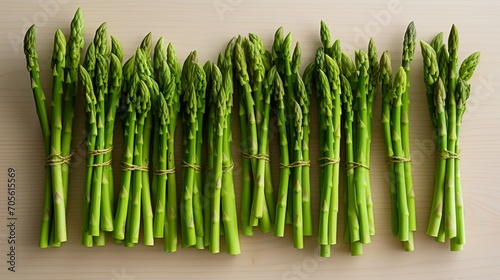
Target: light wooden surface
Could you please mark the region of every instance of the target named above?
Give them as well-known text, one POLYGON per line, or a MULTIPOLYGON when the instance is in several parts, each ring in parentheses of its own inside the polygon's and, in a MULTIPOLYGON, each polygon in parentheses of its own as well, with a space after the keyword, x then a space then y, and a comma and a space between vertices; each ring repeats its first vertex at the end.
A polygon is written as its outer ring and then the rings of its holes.
MULTIPOLYGON (((199 278, 222 279, 360 279, 372 278, 389 279, 496 279, 500 276, 500 175, 499 169, 500 147, 500 50, 500 3, 495 1, 407 1, 399 0, 355 1, 251 1, 236 0, 194 1, 69 1, 65 0, 17 1, 1 0, 0 14, 0 279, 190 279, 199 278), (448 245, 437 243, 425 233, 432 193, 435 158, 430 125, 423 88, 421 51, 418 45, 411 73, 411 136, 414 182, 417 199, 418 230, 415 236, 416 252, 406 253, 390 231, 390 208, 385 159, 380 123, 380 100, 376 101, 372 150, 371 177, 377 232, 361 257, 350 257, 348 244, 340 243, 332 248, 332 258, 319 259, 315 237, 306 238, 304 250, 294 250, 290 228, 284 238, 276 238, 271 234, 256 233, 253 237, 241 236, 242 255, 235 257, 223 253, 215 255, 193 249, 181 249, 175 254, 164 254, 161 240, 153 247, 138 246, 128 249, 109 240, 107 247, 87 249, 80 245, 83 176, 85 167, 82 162, 84 151, 79 149, 72 166, 68 216, 69 242, 58 249, 37 249, 38 228, 41 214, 43 181, 43 146, 21 45, 24 32, 31 23, 37 22, 38 49, 45 91, 50 92, 50 63, 53 35, 57 27, 67 34, 69 23, 77 7, 82 7, 86 23, 85 38, 89 43, 97 26, 105 20, 108 24, 108 30, 122 42, 126 57, 130 56, 145 34, 151 30, 155 40, 160 36, 173 43, 182 62, 190 50, 197 49, 201 62, 215 58, 232 36, 252 32, 260 35, 269 49, 275 30, 280 26, 294 33, 294 42, 299 41, 303 50, 303 64, 308 63, 319 45, 319 20, 328 22, 334 38, 340 38, 351 55, 354 48, 366 48, 367 38, 373 36, 380 52, 390 49, 395 67, 400 63, 402 37, 407 24, 413 20, 417 28, 419 40, 429 40, 440 31, 447 33, 453 22, 458 26, 461 41, 459 55, 461 59, 476 50, 481 50, 481 62, 472 81, 472 92, 461 132, 462 183, 466 208, 467 244, 463 252, 449 252, 448 245), (15 168, 17 177, 16 273, 7 271, 8 236, 7 219, 7 170, 10 166, 15 168)), ((83 138, 82 100, 79 96, 75 124, 74 148, 83 138)), ((312 164, 313 201, 319 201, 317 165, 312 164)), ((239 128, 236 121, 233 125, 234 137, 234 155, 238 154, 239 128)), ((121 158, 121 139, 117 136, 114 158, 121 158)), ((311 150, 313 163, 317 158, 317 145, 313 138, 311 150)), ((277 140, 274 134, 272 157, 277 160, 277 140)), ((317 227, 318 206, 314 205, 314 226, 317 227)), ((312 136, 317 130, 317 117, 313 117, 312 136)), ((343 236, 343 219, 340 219, 339 236, 343 236)), ((235 156, 237 168, 240 159, 235 156)))

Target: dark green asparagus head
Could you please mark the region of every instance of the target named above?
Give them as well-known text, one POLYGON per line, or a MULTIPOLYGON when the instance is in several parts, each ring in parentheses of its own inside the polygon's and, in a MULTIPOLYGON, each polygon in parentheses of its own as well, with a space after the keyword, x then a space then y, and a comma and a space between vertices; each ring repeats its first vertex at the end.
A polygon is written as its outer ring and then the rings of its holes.
MULTIPOLYGON (((341 82, 342 98, 342 102, 344 110, 344 112, 352 112, 352 107, 353 97, 352 92, 349 81, 348 80, 344 75, 341 75, 341 82)), ((353 120, 353 114, 349 114, 351 123, 353 120)))
POLYGON ((305 116, 309 114, 309 107, 310 105, 309 96, 304 83, 302 79, 298 73, 296 73, 295 82, 296 80, 296 91, 297 101, 300 105, 303 116, 305 116))
POLYGON ((438 78, 436 84, 434 88, 434 102, 435 108, 436 118, 438 118, 438 114, 445 112, 445 108, 446 92, 445 86, 441 79, 442 78, 438 78))
POLYGON ((466 103, 470 95, 470 90, 471 86, 464 80, 458 77, 457 84, 456 104, 457 108, 457 120, 460 122, 466 109, 466 103))
MULTIPOLYGON (((314 59, 315 67, 316 71, 319 72, 319 70, 326 71, 325 58, 325 54, 324 49, 323 47, 319 47, 316 52, 315 55, 315 61, 314 59)), ((318 75, 320 74, 315 74, 318 75)))
POLYGON ((197 100, 198 109, 202 114, 205 110, 205 106, 206 88, 206 78, 205 73, 202 66, 200 64, 196 63, 194 66, 193 79, 193 85, 195 89, 197 96, 198 102, 197 100))
POLYGON ((291 52, 292 34, 288 33, 284 40, 282 44, 282 61, 283 65, 282 74, 283 72, 286 76, 290 76, 292 75, 291 62, 290 63, 291 52))
MULTIPOLYGON (((161 94, 158 95, 157 106, 158 110, 157 114, 161 125, 164 126, 169 124, 170 123, 169 112, 169 106, 168 106, 164 96, 161 94)), ((162 133, 161 130, 160 133, 162 133)), ((168 134, 168 129, 167 132, 168 134)), ((169 137, 171 136, 166 136, 169 137)))
POLYGON ((244 50, 242 46, 242 45, 237 43, 235 46, 235 54, 234 63, 237 74, 237 78, 239 81, 240 85, 244 85, 248 83, 249 81, 249 76, 248 76, 246 60, 244 50))
POLYGON ((318 88, 320 99, 320 114, 322 114, 328 117, 332 116, 332 107, 333 109, 332 97, 330 87, 330 83, 329 83, 327 75, 321 70, 319 70, 318 75, 320 85, 318 88))
POLYGON ((142 81, 145 82, 148 87, 151 87, 149 77, 151 76, 150 69, 148 63, 148 58, 143 49, 139 47, 136 51, 135 58, 135 65, 136 71, 142 81))
POLYGON ((314 80, 315 63, 313 60, 306 68, 304 71, 303 76, 303 82, 308 95, 309 96, 311 95, 314 89, 314 80))
POLYGON ((152 46, 152 34, 150 31, 143 39, 140 44, 140 48, 144 51, 145 55, 148 56, 151 54, 152 46))
POLYGON ((145 58, 146 64, 148 68, 148 72, 150 77, 155 77, 153 76, 154 72, 153 63, 151 56, 152 44, 152 35, 150 31, 142 40, 139 48, 143 51, 145 58))
POLYGON ((271 56, 273 62, 277 67, 277 71, 279 72, 283 72, 284 68, 283 61, 283 54, 284 34, 283 27, 279 27, 275 33, 272 47, 271 56))
POLYGON ((403 67, 401 65, 396 73, 392 87, 393 89, 393 100, 398 100, 406 90, 406 73, 403 67))
POLYGON ((153 64, 155 71, 155 72, 159 70, 161 66, 162 68, 163 62, 167 62, 167 49, 165 48, 164 39, 163 37, 160 37, 157 42, 154 49, 153 64))
POLYGON ((346 53, 342 52, 341 57, 341 70, 342 74, 348 78, 349 78, 354 75, 355 75, 356 71, 356 66, 353 61, 346 53))
POLYGON ((123 66, 122 70, 123 78, 122 92, 126 94, 127 91, 129 90, 132 79, 135 72, 135 57, 132 57, 127 60, 123 66))
POLYGON ((331 38, 330 31, 328 27, 324 21, 321 21, 320 24, 320 37, 323 47, 325 50, 330 48, 332 44, 331 43, 331 38))
POLYGON ((159 80, 159 85, 160 91, 164 97, 170 109, 177 113, 179 104, 178 100, 178 96, 177 94, 175 80, 169 66, 166 61, 163 61, 162 67, 160 67, 159 80))
POLYGON ((392 97, 389 91, 390 91, 392 79, 392 68, 390 54, 387 50, 383 52, 380 62, 380 70, 381 75, 380 75, 382 87, 382 98, 383 102, 390 103, 392 98, 392 97))
POLYGON ((459 78, 465 81, 465 82, 469 81, 473 74, 479 62, 480 56, 480 52, 475 52, 466 58, 462 63, 460 67, 459 74, 459 78))
POLYGON ((337 39, 333 44, 331 54, 332 57, 337 63, 340 68, 342 67, 341 60, 342 60, 342 56, 341 43, 339 39, 337 39))
POLYGON ((301 142, 303 138, 303 128, 302 124, 303 120, 303 116, 300 104, 298 102, 294 101, 294 115, 293 119, 296 137, 294 145, 294 150, 298 150, 302 149, 300 148, 301 142))
POLYGON ((435 51, 430 45, 423 41, 420 41, 423 59, 424 73, 424 79, 425 83, 429 86, 432 86, 437 80, 439 75, 439 71, 436 53, 435 51))
POLYGON ((87 51, 84 60, 83 65, 86 70, 91 78, 92 80, 94 77, 95 73, 96 61, 96 57, 95 46, 93 42, 91 42, 87 49, 87 51))
POLYGON ((455 25, 453 24, 449 35, 448 42, 448 52, 450 57, 450 61, 455 61, 455 64, 458 59, 459 38, 459 36, 458 31, 455 25))
POLYGON ((300 66, 301 62, 301 49, 299 43, 297 42, 295 47, 294 50, 291 63, 291 68, 292 74, 297 74, 299 71, 300 66))
POLYGON ((97 101, 93 90, 93 86, 92 81, 90 76, 83 66, 79 66, 79 80, 81 81, 83 94, 84 94, 86 104, 85 109, 86 114, 85 115, 86 121, 86 125, 87 133, 91 135, 97 135, 96 116, 96 107, 97 101))
POLYGON ((144 81, 140 80, 138 84, 138 89, 136 93, 135 100, 135 106, 137 114, 137 120, 138 124, 144 125, 144 122, 147 115, 151 107, 151 98, 150 93, 148 87, 144 81))
POLYGON ((434 50, 437 54, 441 49, 441 48, 444 44, 444 33, 442 32, 440 32, 433 38, 430 44, 430 45, 434 50))
POLYGON ((437 55, 438 64, 439 70, 439 75, 442 81, 445 86, 448 84, 449 66, 449 55, 445 45, 443 45, 439 51, 437 55))
POLYGON ((224 116, 226 112, 226 101, 225 99, 226 97, 224 93, 223 86, 224 88, 223 81, 223 77, 221 72, 219 68, 216 64, 212 64, 212 71, 211 69, 212 77, 212 100, 213 100, 216 107, 215 114, 219 116, 224 116))
POLYGON ((105 96, 108 92, 107 87, 108 83, 109 67, 109 62, 108 58, 104 56, 99 53, 97 53, 96 60, 96 74, 94 79, 95 83, 94 86, 98 89, 96 93, 97 93, 97 97, 99 102, 104 102, 105 98, 105 96))
MULTIPOLYGON (((340 71, 336 62, 329 55, 325 55, 326 74, 329 82, 330 84, 330 88, 332 92, 340 89, 340 71)), ((334 99, 334 97, 332 94, 332 99, 334 99)))
MULTIPOLYGON (((36 49, 36 44, 35 25, 32 25, 27 31, 24 38, 24 51, 26 58, 27 67, 28 71, 30 71, 39 72, 38 55, 36 49)), ((32 83, 32 87, 37 86, 32 83)))
POLYGON ((112 53, 111 56, 110 62, 109 81, 110 86, 116 88, 120 88, 122 84, 123 76, 123 72, 122 68, 121 61, 116 55, 112 53))
MULTIPOLYGON (((369 63, 369 59, 367 53, 361 50, 359 50, 355 52, 355 57, 357 72, 358 72, 360 77, 368 77, 364 79, 359 78, 359 82, 364 82, 365 84, 365 88, 368 88, 369 63)), ((361 92, 363 91, 359 91, 357 92, 361 92)))
POLYGON ((265 77, 264 86, 265 90, 263 92, 264 96, 263 101, 269 104, 270 102, 270 96, 274 90, 275 83, 277 72, 276 67, 274 66, 272 67, 271 67, 267 73, 267 76, 265 77))
POLYGON ((416 30, 413 20, 408 26, 405 33, 404 38, 403 44, 402 61, 402 65, 405 70, 405 71, 409 72, 410 70, 410 65, 413 59, 414 55, 415 46, 416 34, 416 30))
POLYGON ((109 36, 111 37, 111 54, 114 54, 119 60, 121 64, 123 61, 123 49, 121 44, 116 37, 112 36, 109 36))
POLYGON ((262 62, 262 56, 259 49, 255 46, 253 42, 249 41, 248 42, 248 48, 249 72, 251 73, 252 79, 255 83, 252 85, 252 89, 255 90, 257 89, 257 83, 261 83, 262 82, 264 78, 265 72, 264 64, 262 62))
MULTIPOLYGON (((80 60, 81 52, 84 46, 84 40, 83 36, 84 28, 84 24, 83 15, 80 8, 78 8, 73 19, 71 23, 70 30, 70 36, 68 40, 67 49, 67 53, 66 64, 67 68, 76 70, 80 64, 80 60)), ((68 80, 74 81, 77 79, 78 75, 75 71, 74 73, 69 73, 68 80)))
POLYGON ((94 39, 93 41, 95 48, 96 53, 99 53, 104 56, 107 56, 109 53, 108 41, 107 26, 106 22, 103 22, 98 28, 95 33, 94 39))
POLYGON ((182 72, 180 64, 177 57, 176 52, 172 44, 170 42, 167 47, 167 63, 171 72, 172 78, 175 83, 175 94, 173 94, 173 107, 170 108, 170 110, 175 112, 175 113, 179 112, 180 106, 180 97, 182 93, 181 78, 181 72, 182 72))
MULTIPOLYGON (((285 94, 283 82, 281 78, 277 73, 277 68, 276 70, 276 74, 273 76, 275 77, 274 82, 274 98, 276 106, 278 110, 284 110, 285 106, 285 102, 284 97, 285 94)), ((280 125, 285 125, 283 124, 277 124, 280 125)), ((271 68, 272 69, 275 67, 271 68)))
POLYGON ((51 67, 54 71, 53 70, 53 75, 58 75, 55 71, 55 67, 59 67, 64 68, 65 66, 66 45, 66 41, 65 37, 63 33, 60 29, 58 29, 55 34, 54 41, 54 45, 52 59, 51 67))
POLYGON ((378 54, 375 42, 374 41, 372 37, 369 42, 368 49, 368 55, 370 71, 369 72, 370 76, 374 78, 376 80, 378 80, 379 76, 379 72, 380 68, 378 54))

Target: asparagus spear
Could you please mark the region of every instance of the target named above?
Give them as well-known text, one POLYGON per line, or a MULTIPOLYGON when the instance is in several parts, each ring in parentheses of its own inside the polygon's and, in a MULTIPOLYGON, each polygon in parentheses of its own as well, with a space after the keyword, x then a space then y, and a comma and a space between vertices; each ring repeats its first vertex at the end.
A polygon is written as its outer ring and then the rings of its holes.
MULTIPOLYGON (((455 26, 453 25, 449 35, 448 46, 449 57, 448 66, 448 77, 446 101, 447 128, 448 129, 447 136, 447 150, 453 153, 457 153, 456 146, 457 137, 456 132, 456 102, 455 93, 458 74, 457 68, 458 54, 458 45, 459 43, 458 32, 455 26)), ((450 239, 456 237, 456 223, 455 200, 455 159, 450 159, 446 165, 445 190, 445 211, 445 227, 446 237, 450 239)))
POLYGON ((54 207, 54 240, 55 244, 67 241, 66 224, 66 211, 64 195, 64 185, 62 173, 62 165, 65 161, 61 153, 62 119, 62 105, 64 73, 66 50, 66 40, 62 32, 59 28, 56 32, 54 40, 54 47, 51 66, 53 79, 53 85, 51 105, 51 151, 48 157, 53 163, 51 166, 52 192, 54 207))
MULTIPOLYGON (((310 160, 309 146, 310 128, 310 113, 309 109, 310 103, 310 96, 313 90, 312 87, 312 77, 314 68, 314 64, 310 63, 304 72, 302 82, 298 82, 298 92, 303 118, 303 134, 302 149, 304 162, 309 162, 310 160)), ((306 165, 302 167, 302 176, 303 184, 302 189, 303 199, 303 213, 304 217, 303 222, 303 232, 304 236, 312 236, 312 220, 311 197, 310 174, 310 166, 306 165)), ((296 81, 300 81, 299 77, 296 81)))
MULTIPOLYGON (((268 78, 271 75, 275 75, 274 84, 274 91, 273 93, 275 102, 278 126, 278 130, 280 146, 280 164, 284 166, 289 166, 288 139, 286 125, 287 123, 285 115, 285 104, 284 95, 285 95, 283 83, 280 77, 277 73, 277 68, 274 67, 269 70, 268 78), (277 74, 270 74, 273 70, 277 74)), ((275 236, 280 237, 284 237, 284 232, 286 213, 287 208, 288 186, 290 175, 290 168, 280 168, 280 174, 278 196, 275 223, 275 236)))
MULTIPOLYGON (((402 121, 401 118, 402 96, 406 86, 406 76, 404 68, 400 67, 396 74, 392 87, 392 93, 393 97, 391 107, 391 133, 394 156, 400 158, 404 157, 404 153, 401 136, 401 125, 402 121)), ((406 193, 406 186, 404 162, 395 162, 394 165, 396 179, 398 208, 399 209, 398 218, 398 239, 401 241, 409 241, 409 216, 408 203, 406 193)))
POLYGON ((136 96, 135 96, 138 84, 138 77, 134 73, 135 60, 132 58, 127 61, 123 67, 123 83, 121 99, 121 103, 123 104, 122 119, 124 119, 124 144, 122 164, 121 181, 118 204, 116 210, 114 225, 113 237, 117 240, 125 240, 127 215, 129 211, 129 201, 131 197, 131 188, 132 170, 126 167, 133 164, 135 131, 136 117, 136 110, 135 106, 136 96))
MULTIPOLYGON (((294 167, 292 179, 293 196, 293 213, 293 223, 294 243, 294 247, 298 249, 303 249, 303 219, 304 219, 302 211, 302 166, 299 165, 294 167)), ((303 133, 302 126, 302 111, 300 105, 295 101, 294 129, 293 133, 293 157, 295 161, 299 163, 303 161, 302 150, 303 133)))
MULTIPOLYGON (((40 70, 38 62, 38 56, 36 48, 35 25, 32 25, 27 31, 24 38, 24 52, 26 57, 27 67, 31 80, 31 87, 35 103, 36 111, 38 116, 44 144, 45 157, 49 156, 51 152, 51 148, 50 125, 45 103, 45 97, 40 80, 40 70)), ((45 178, 44 185, 44 198, 42 216, 40 229, 39 242, 38 246, 41 248, 47 248, 49 245, 50 228, 53 216, 53 203, 52 196, 51 173, 51 169, 49 165, 46 165, 44 174, 45 178)))
MULTIPOLYGON (((223 131, 223 158, 222 163, 223 167, 221 198, 222 221, 224 226, 224 233, 227 246, 227 252, 233 255, 237 255, 241 252, 240 248, 238 228, 237 217, 236 202, 234 189, 233 172, 233 167, 234 165, 231 150, 232 135, 231 124, 231 109, 233 105, 233 78, 231 73, 232 67, 230 57, 226 57, 224 61, 226 65, 222 65, 221 68, 224 72, 222 79, 223 79, 223 90, 226 96, 226 108, 225 125, 223 131)), ((267 119, 269 114, 269 95, 268 93, 265 100, 266 104, 264 110, 264 118, 267 119)), ((264 124, 262 130, 266 129, 264 124)), ((264 132, 262 136, 266 136, 264 132)))
MULTIPOLYGON (((63 127, 61 143, 61 153, 62 157, 69 157, 71 153, 72 132, 74 115, 74 105, 78 79, 78 67, 80 63, 80 58, 81 52, 84 46, 84 40, 83 35, 84 27, 83 16, 80 8, 78 8, 71 23, 70 34, 67 44, 65 71, 65 79, 64 106, 62 120, 63 118, 63 127)), ((61 165, 62 171, 65 205, 67 205, 68 182, 69 176, 69 161, 61 165)))
POLYGON ((356 65, 359 73, 356 100, 357 98, 357 117, 356 146, 358 151, 356 159, 357 163, 361 165, 355 170, 355 186, 358 197, 358 205, 360 225, 360 240, 362 244, 370 243, 370 235, 367 203, 368 183, 368 175, 369 170, 367 168, 368 163, 367 148, 369 135, 365 124, 368 122, 367 101, 368 71, 369 67, 368 56, 365 52, 360 50, 356 52, 356 65))
MULTIPOLYGON (((165 98, 169 108, 169 119, 168 134, 169 136, 167 144, 167 169, 171 170, 175 170, 175 159, 174 155, 175 149, 175 135, 177 124, 177 119, 180 106, 180 96, 181 92, 180 79, 181 72, 179 63, 173 45, 168 43, 167 50, 167 63, 172 75, 172 85, 173 89, 168 90, 165 98)), ((165 246, 165 251, 170 252, 175 252, 177 249, 177 202, 176 179, 174 172, 167 174, 167 196, 165 230, 167 240, 164 242, 165 246)))
MULTIPOLYGON (((86 142, 87 150, 94 150, 97 136, 96 113, 96 109, 97 101, 94 93, 93 86, 90 76, 83 66, 80 66, 79 71, 80 79, 82 83, 86 104, 85 110, 87 142, 86 142)), ((85 178, 83 215, 82 238, 82 245, 88 247, 93 247, 93 242, 92 235, 89 234, 90 199, 90 197, 92 186, 92 180, 94 159, 94 155, 89 155, 86 160, 87 166, 85 178)))

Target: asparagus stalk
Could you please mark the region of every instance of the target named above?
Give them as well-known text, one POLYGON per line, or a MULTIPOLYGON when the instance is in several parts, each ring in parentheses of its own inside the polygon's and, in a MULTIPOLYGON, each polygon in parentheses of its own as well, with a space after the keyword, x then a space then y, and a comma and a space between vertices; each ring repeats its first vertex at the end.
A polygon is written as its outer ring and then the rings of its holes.
POLYGON ((52 108, 51 113, 51 151, 48 157, 51 162, 52 193, 54 206, 54 242, 57 244, 67 241, 66 224, 66 211, 64 195, 64 185, 62 173, 62 165, 66 160, 62 155, 61 147, 62 125, 62 113, 64 72, 66 51, 66 40, 62 32, 59 28, 56 32, 54 40, 54 47, 51 66, 53 79, 53 85, 51 105, 52 108))
POLYGON ((370 235, 368 214, 367 197, 369 183, 368 182, 368 159, 367 152, 369 151, 367 148, 369 135, 367 130, 366 123, 369 121, 367 109, 367 99, 368 73, 369 66, 368 55, 362 50, 356 52, 356 64, 359 74, 357 88, 357 95, 356 95, 358 106, 356 114, 357 125, 356 138, 357 156, 355 159, 360 166, 355 169, 355 187, 358 198, 357 204, 358 204, 360 227, 360 240, 362 244, 370 243, 370 235))
MULTIPOLYGON (((303 116, 303 139, 302 143, 303 159, 305 163, 310 161, 309 143, 310 131, 310 113, 309 109, 310 103, 310 96, 313 90, 312 87, 312 77, 314 68, 314 64, 310 63, 304 72, 302 82, 297 83, 299 88, 298 90, 300 103, 303 116)), ((302 167, 302 175, 303 185, 302 189, 303 199, 303 228, 304 226, 303 232, 304 236, 312 236, 312 217, 311 196, 310 173, 310 165, 306 165, 302 167)), ((299 82, 300 79, 296 78, 299 82)))
MULTIPOLYGON (((302 166, 299 165, 294 167, 292 179, 293 196, 293 223, 294 243, 294 247, 298 249, 303 249, 303 218, 304 220, 302 209, 302 166)), ((293 157, 296 163, 300 163, 303 161, 302 150, 303 133, 302 126, 302 111, 300 105, 295 101, 294 129, 293 133, 293 157)))
POLYGON ((213 161, 214 167, 214 191, 211 206, 211 223, 210 242, 209 249, 211 253, 218 253, 220 250, 220 227, 221 215, 220 211, 221 207, 221 196, 223 167, 223 133, 225 124, 226 104, 225 99, 227 98, 222 83, 222 75, 218 67, 214 64, 211 72, 212 76, 212 100, 214 101, 213 105, 216 106, 214 124, 214 157, 213 161))
MULTIPOLYGON (((80 66, 79 71, 80 78, 82 85, 86 102, 86 110, 85 108, 87 142, 86 142, 87 150, 94 150, 97 136, 96 113, 96 109, 97 101, 94 93, 93 86, 90 76, 83 66, 80 66)), ((93 242, 92 235, 89 234, 90 199, 90 197, 92 186, 92 180, 94 159, 94 155, 88 155, 86 162, 88 166, 86 170, 84 193, 83 221, 82 232, 82 245, 88 247, 93 247, 93 242)))
MULTIPOLYGON (((46 158, 51 154, 51 149, 50 124, 45 103, 45 97, 40 80, 40 70, 38 62, 38 56, 36 48, 35 25, 32 25, 27 31, 24 38, 24 52, 26 57, 27 67, 31 80, 31 87, 33 94, 36 109, 44 143, 45 156, 46 158)), ((50 229, 53 216, 53 203, 52 196, 51 173, 51 169, 49 165, 46 165, 44 174, 45 178, 44 185, 44 198, 42 216, 40 229, 39 242, 38 246, 41 248, 47 248, 49 244, 50 229)))
POLYGON ((121 100, 124 107, 122 113, 122 119, 124 119, 124 144, 122 164, 121 184, 114 222, 114 226, 113 237, 117 240, 125 240, 127 218, 129 207, 129 201, 131 198, 131 188, 132 170, 127 167, 133 164, 136 122, 136 107, 135 109, 136 96, 135 96, 139 81, 137 75, 134 75, 134 68, 135 62, 134 58, 130 58, 125 64, 123 68, 123 83, 121 100))
MULTIPOLYGON (((233 255, 237 255, 241 252, 240 248, 238 228, 237 217, 236 202, 234 189, 233 172, 233 167, 234 165, 231 150, 232 135, 231 124, 231 109, 233 105, 233 94, 232 67, 230 57, 226 57, 224 61, 226 65, 222 65, 221 68, 224 72, 222 79, 223 79, 223 90, 226 96, 226 108, 225 125, 223 131, 223 158, 222 163, 223 169, 221 195, 221 201, 222 220, 224 227, 224 233, 227 246, 227 252, 233 255)), ((268 93, 265 100, 266 104, 264 110, 264 118, 268 120, 269 110, 269 95, 268 93)), ((264 124, 262 129, 266 129, 264 124)), ((263 137, 266 135, 263 131, 263 137)))
MULTIPOLYGON (((177 119, 180 106, 180 96, 181 92, 180 79, 181 70, 175 51, 171 43, 167 45, 167 63, 172 75, 172 89, 166 90, 165 98, 169 108, 169 119, 168 134, 169 136, 167 144, 167 169, 171 170, 175 170, 175 159, 174 155, 175 149, 175 135, 177 124, 177 119)), ((175 252, 177 249, 177 201, 176 180, 175 173, 172 172, 167 175, 167 196, 166 213, 165 230, 166 240, 164 242, 164 248, 166 252, 175 252)))
MULTIPOLYGON (((78 81, 78 67, 80 63, 80 58, 81 52, 84 46, 84 37, 83 39, 84 25, 83 16, 80 8, 78 8, 71 23, 70 30, 70 36, 67 43, 65 71, 65 79, 64 106, 62 120, 63 118, 63 128, 61 142, 61 157, 71 157, 71 149, 72 133, 74 114, 74 107, 75 97, 78 81)), ((69 161, 61 165, 63 181, 65 205, 67 205, 68 182, 69 178, 69 161)))
MULTIPOLYGON (((278 126, 278 130, 280 146, 280 164, 283 166, 288 166, 290 159, 288 150, 287 121, 285 115, 285 102, 284 98, 285 94, 283 83, 280 77, 277 73, 277 68, 273 67, 269 71, 268 77, 274 75, 274 97, 278 126), (272 74, 273 70, 275 74, 272 74)), ((280 237, 284 237, 284 231, 287 206, 288 186, 290 175, 290 168, 280 168, 280 174, 279 185, 275 223, 275 236, 280 237)))

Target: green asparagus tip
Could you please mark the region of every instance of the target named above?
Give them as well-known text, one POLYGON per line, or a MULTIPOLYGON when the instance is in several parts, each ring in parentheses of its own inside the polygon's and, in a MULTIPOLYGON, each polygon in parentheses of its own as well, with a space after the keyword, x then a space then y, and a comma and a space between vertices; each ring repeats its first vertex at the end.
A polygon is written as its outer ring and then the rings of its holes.
POLYGON ((431 85, 435 83, 437 78, 439 75, 439 71, 437 59, 436 52, 430 45, 423 41, 420 41, 421 48, 422 52, 424 67, 424 79, 427 85, 431 85))
POLYGON ((392 76, 392 69, 390 53, 387 49, 386 51, 384 51, 381 57, 380 63, 381 75, 381 80, 382 84, 389 84, 392 76))
POLYGON ((445 108, 446 90, 444 84, 441 79, 442 78, 438 78, 437 81, 434 92, 434 103, 436 110, 436 115, 441 112, 444 112, 445 108))
POLYGON ((111 36, 111 53, 113 54, 119 59, 120 63, 123 61, 123 49, 121 43, 113 36, 111 36))
POLYGON ((480 56, 480 52, 475 52, 466 58, 462 63, 460 67, 459 73, 459 77, 465 81, 469 81, 473 74, 479 62, 480 56))
POLYGON ((430 44, 435 51, 438 52, 440 49, 443 44, 444 46, 444 33, 442 32, 440 32, 433 38, 430 44))
POLYGON ((341 56, 341 60, 342 72, 346 77, 350 77, 352 75, 356 72, 356 67, 353 61, 352 60, 346 53, 342 52, 341 56))
POLYGON ((394 97, 395 98, 396 98, 400 96, 405 92, 406 88, 406 73, 403 67, 399 67, 398 71, 396 73, 394 80, 393 86, 394 92, 393 91, 394 97))
POLYGON ((325 54, 324 49, 323 47, 319 47, 316 52, 315 55, 315 67, 316 69, 325 71, 325 66, 326 68, 325 61, 325 54))
POLYGON ((470 95, 470 90, 471 86, 464 80, 460 78, 457 81, 457 93, 456 97, 457 111, 461 112, 462 115, 465 110, 466 106, 466 102, 468 99, 470 95))
POLYGON ((455 56, 457 56, 458 52, 459 42, 459 36, 458 31, 455 25, 453 24, 449 35, 448 42, 448 50, 450 57, 455 56))
POLYGON ((402 65, 406 71, 409 71, 411 62, 413 60, 414 54, 416 35, 416 30, 413 20, 408 26, 405 33, 404 38, 403 44, 402 61, 402 65))
POLYGON ((52 62, 51 66, 53 69, 55 65, 58 64, 62 67, 66 66, 65 65, 66 45, 66 39, 61 29, 57 29, 54 39, 54 46, 52 58, 52 62))
MULTIPOLYGON (((84 23, 83 14, 80 8, 78 8, 71 23, 71 36, 77 37, 82 35, 84 30, 84 23)), ((82 46, 83 48, 83 44, 82 42, 82 46)))
POLYGON ((146 54, 150 54, 152 46, 152 34, 150 31, 143 39, 141 42, 140 47, 146 54))
POLYGON ((298 73, 299 71, 300 66, 301 62, 301 50, 299 42, 297 42, 294 49, 292 59, 292 73, 298 73))
POLYGON ((120 58, 119 58, 113 53, 111 54, 110 65, 110 69, 114 69, 108 73, 111 74, 110 85, 117 87, 120 86, 123 78, 123 74, 122 76, 123 71, 120 58))
POLYGON ((154 49, 154 62, 153 60, 155 70, 159 69, 163 64, 163 62, 167 60, 167 50, 164 45, 164 38, 162 37, 160 37, 157 42, 154 49))
POLYGON ((363 73, 367 74, 368 73, 369 65, 369 61, 368 54, 362 50, 357 50, 355 53, 355 59, 356 67, 359 72, 359 73, 363 73))
POLYGON ((325 22, 321 20, 320 25, 320 38, 324 48, 326 49, 330 47, 331 45, 331 38, 330 31, 328 27, 325 22))
POLYGON ((107 55, 108 53, 108 48, 107 27, 107 23, 103 22, 98 28, 95 33, 94 40, 93 40, 95 47, 96 53, 100 53, 103 55, 107 55))
POLYGON ((34 23, 27 31, 24 38, 24 52, 27 58, 27 62, 28 70, 31 70, 31 67, 33 67, 35 62, 37 58, 36 49, 36 29, 34 23))

